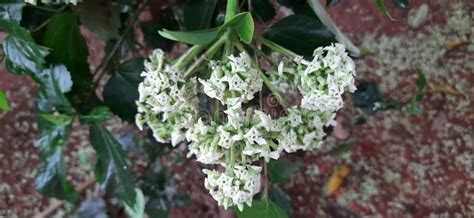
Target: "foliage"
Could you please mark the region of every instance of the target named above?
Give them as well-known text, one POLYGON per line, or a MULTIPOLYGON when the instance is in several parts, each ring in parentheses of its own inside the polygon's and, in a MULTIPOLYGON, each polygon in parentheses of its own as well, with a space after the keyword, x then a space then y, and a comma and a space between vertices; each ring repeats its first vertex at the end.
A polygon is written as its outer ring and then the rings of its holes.
MULTIPOLYGON (((140 100, 139 86, 144 80, 142 76, 159 60, 145 62, 139 51, 156 47, 170 52, 176 42, 193 45, 179 59, 166 61, 170 72, 176 69, 184 73, 178 80, 189 80, 193 76, 200 76, 199 84, 212 83, 212 75, 218 67, 227 73, 229 66, 244 66, 248 71, 238 76, 251 78, 247 73, 253 72, 250 82, 257 86, 251 89, 226 90, 225 105, 236 107, 252 102, 253 94, 262 91, 263 83, 290 115, 279 120, 285 127, 286 134, 268 140, 270 145, 266 151, 245 148, 247 152, 263 152, 249 155, 249 160, 238 160, 243 163, 263 157, 268 164, 268 178, 273 184, 262 195, 262 199, 253 201, 252 206, 237 212, 238 217, 288 217, 292 215, 290 197, 278 186, 286 183, 301 166, 300 162, 293 163, 286 160, 275 160, 282 149, 288 152, 316 147, 317 143, 302 143, 301 147, 288 146, 276 151, 276 142, 282 145, 291 132, 305 132, 305 140, 294 138, 298 142, 307 140, 320 141, 325 134, 312 135, 324 125, 313 126, 308 120, 317 116, 327 123, 330 113, 316 112, 315 108, 291 109, 272 82, 283 81, 294 87, 311 87, 303 92, 304 97, 322 97, 312 92, 323 87, 307 81, 315 80, 311 73, 322 73, 311 67, 318 62, 318 58, 306 62, 298 55, 319 57, 327 62, 340 56, 348 60, 342 47, 324 47, 336 42, 334 34, 323 25, 305 1, 277 0, 280 4, 291 9, 295 14, 286 17, 267 28, 262 37, 255 34, 255 22, 270 22, 276 15, 275 5, 269 0, 243 1, 248 11, 238 9, 238 0, 229 0, 226 12, 222 11, 221 2, 216 0, 148 1, 104 1, 84 0, 76 5, 66 2, 49 4, 46 0, 36 6, 20 1, 0 2, 0 30, 8 34, 2 44, 6 67, 13 75, 28 75, 38 84, 38 92, 36 102, 38 126, 41 135, 35 143, 40 152, 42 163, 35 180, 36 189, 45 196, 76 202, 80 199, 80 195, 66 178, 65 152, 69 134, 74 122, 89 127, 90 143, 98 156, 93 169, 96 179, 110 196, 118 198, 130 217, 143 217, 145 213, 151 217, 167 216, 171 207, 179 206, 186 202, 186 197, 180 194, 170 194, 167 190, 174 186, 171 171, 153 162, 172 147, 167 143, 158 143, 151 137, 141 137, 136 144, 147 153, 149 164, 143 175, 137 176, 129 170, 133 163, 128 157, 126 146, 114 137, 104 123, 115 115, 132 124, 138 112, 143 113, 136 105, 140 100), (88 61, 89 51, 81 27, 86 29, 99 37, 106 44, 104 60, 93 72, 88 61), (257 55, 260 59, 272 59, 260 51, 260 45, 279 54, 282 59, 281 69, 271 60, 267 62, 274 68, 265 72, 257 66, 259 59, 252 58, 257 55), (144 8, 150 9, 151 20, 142 22, 138 17, 144 8), (230 104, 227 100, 236 95, 248 95, 246 101, 230 104), (143 32, 144 45, 134 33, 137 27, 143 32), (210 60, 215 61, 214 70, 203 63, 210 60), (104 78, 108 78, 102 92, 97 95, 104 78), (235 48, 243 54, 239 57, 232 56, 235 48), (295 117, 303 119, 299 124, 293 125, 295 117), (229 62, 228 57, 236 58, 229 62)), ((414 113, 421 113, 417 103, 422 100, 426 80, 421 72, 417 81, 418 91, 408 102, 385 102, 375 86, 370 85, 353 94, 354 105, 363 108, 370 114, 380 110, 405 106, 414 113), (385 105, 374 110, 374 103, 385 105)), ((255 186, 256 177, 260 183, 260 167, 234 166, 235 155, 241 152, 229 149, 225 155, 232 163, 233 176, 238 173, 244 175, 238 181, 255 186), (251 175, 246 175, 241 169, 253 170, 251 175)), ((221 103, 208 97, 205 109, 213 113, 217 126, 225 123, 219 116, 221 103)), ((268 122, 267 116, 249 110, 247 117, 234 122, 241 122, 248 127, 253 126, 258 115, 261 123, 268 122)), ((154 117, 162 131, 166 132, 177 125, 164 125, 166 119, 175 120, 184 115, 177 110, 169 117, 154 117)), ((332 67, 327 66, 323 76, 338 76, 342 87, 354 81, 347 77, 341 78, 332 67)), ((9 106, 5 92, 0 91, 0 110, 9 111, 9 106)), ((407 10, 408 0, 391 0, 396 7, 407 10)), ((382 1, 374 0, 383 13, 390 15, 382 1)), ((258 132, 272 132, 268 124, 259 126, 258 132)), ((248 142, 261 141, 253 129, 248 142)), ((340 0, 326 0, 326 6, 336 5, 340 0)), ((184 141, 184 127, 179 130, 182 134, 176 140, 184 141)), ((330 96, 342 103, 338 92, 330 96)), ((211 142, 220 136, 214 131, 211 142)), ((220 132, 230 131, 230 125, 220 132)), ((219 175, 228 175, 215 171, 219 175)))

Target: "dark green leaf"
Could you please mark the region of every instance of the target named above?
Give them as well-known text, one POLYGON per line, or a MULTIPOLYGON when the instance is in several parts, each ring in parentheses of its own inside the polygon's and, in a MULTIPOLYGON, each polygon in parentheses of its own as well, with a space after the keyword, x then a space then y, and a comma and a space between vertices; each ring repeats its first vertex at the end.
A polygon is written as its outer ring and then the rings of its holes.
POLYGON ((289 218, 293 216, 293 211, 292 202, 290 197, 283 189, 278 186, 275 185, 268 194, 269 199, 285 211, 289 218))
POLYGON ((376 84, 372 83, 364 83, 357 86, 357 90, 352 94, 352 102, 354 107, 356 107, 361 108, 364 112, 366 114, 370 116, 370 115, 374 115, 377 111, 378 110, 374 108, 376 103, 381 103, 383 102, 383 98, 376 84))
POLYGON ((136 218, 140 218, 144 217, 145 209, 145 200, 143 192, 140 189, 136 188, 135 190, 136 196, 135 194, 136 198, 134 201, 133 207, 126 204, 125 205, 126 212, 129 217, 136 218))
POLYGON ((268 199, 263 199, 261 200, 254 200, 251 207, 245 207, 243 211, 238 211, 237 209, 236 213, 238 218, 286 218, 288 217, 286 213, 277 205, 275 203, 268 199))
POLYGON ((293 163, 287 160, 281 159, 279 160, 271 160, 268 164, 268 176, 272 183, 282 184, 288 182, 291 176, 300 168, 301 164, 299 163, 293 163))
POLYGON ((71 12, 64 12, 54 15, 48 25, 44 37, 44 45, 52 49, 51 54, 47 57, 50 62, 57 64, 64 64, 71 73, 72 78, 74 82, 74 87, 80 90, 88 89, 86 88, 91 84, 92 76, 89 69, 89 64, 87 63, 88 51, 85 41, 80 32, 78 16, 71 12))
POLYGON ((40 169, 36 178, 35 183, 35 188, 43 195, 73 202, 78 201, 79 195, 65 178, 65 169, 63 149, 59 147, 53 150, 42 153, 43 164, 40 169))
POLYGON ((70 74, 64 65, 56 65, 55 67, 51 66, 50 68, 42 70, 41 73, 34 74, 33 76, 40 85, 40 89, 38 95, 38 108, 40 112, 47 113, 51 113, 57 111, 64 113, 69 113, 72 109, 69 102, 63 93, 70 91, 72 86, 72 82, 70 74))
POLYGON ((214 28, 205 30, 185 32, 164 30, 159 32, 160 35, 171 40, 179 41, 184 43, 193 44, 203 45, 208 44, 217 38, 217 36, 225 30, 229 28, 234 28, 239 37, 246 43, 250 43, 253 37, 254 25, 253 19, 250 13, 246 12, 236 15, 219 27, 214 28))
POLYGON ((73 201, 77 200, 79 196, 70 185, 65 178, 65 171, 63 148, 62 148, 66 142, 68 131, 72 121, 72 117, 65 115, 41 114, 38 117, 38 125, 43 137, 35 142, 35 146, 40 147, 43 164, 38 173, 35 183, 36 189, 45 196, 58 198, 64 200, 73 201))
POLYGON ((23 5, 24 4, 18 3, 0 3, 0 19, 8 20, 13 21, 15 21, 20 24, 23 5))
POLYGON ((165 38, 158 34, 156 33, 160 30, 164 28, 159 24, 152 21, 149 22, 143 22, 140 24, 142 29, 145 42, 152 48, 160 48, 166 51, 168 51, 173 48, 172 47, 174 43, 175 42, 165 38))
POLYGON ((106 107, 100 106, 102 107, 98 107, 92 110, 92 112, 87 115, 81 115, 80 118, 80 122, 83 123, 89 123, 87 124, 94 123, 100 123, 108 120, 110 117, 109 109, 106 107))
POLYGON ((209 28, 215 8, 217 4, 217 0, 192 0, 186 4, 183 10, 184 23, 186 28, 186 30, 190 31, 204 29, 209 28))
POLYGON ((390 19, 394 20, 391 16, 388 10, 388 9, 383 2, 383 0, 375 0, 376 5, 380 11, 390 18, 390 19))
POLYGON ((258 18, 264 21, 266 21, 270 20, 276 15, 275 8, 274 8, 272 3, 268 0, 252 0, 251 3, 252 13, 258 18))
POLYGON ((135 204, 136 194, 134 190, 134 182, 133 175, 128 171, 127 160, 127 155, 121 146, 107 129, 99 124, 92 124, 90 128, 90 141, 96 152, 98 157, 94 171, 98 182, 105 186, 108 191, 113 191, 111 192, 126 204, 131 207, 135 204))
POLYGON ((107 83, 104 88, 103 95, 105 104, 110 108, 112 112, 116 114, 123 119, 132 123, 137 112, 136 105, 135 101, 138 100, 138 86, 142 79, 140 74, 144 69, 143 63, 145 59, 141 58, 136 58, 127 61, 123 63, 119 66, 117 71, 111 78, 107 83))
POLYGON ((419 117, 420 116, 422 115, 423 111, 423 110, 419 105, 415 103, 412 103, 408 105, 408 111, 413 114, 419 117))
POLYGON ((391 0, 394 5, 399 8, 405 11, 407 11, 409 8, 409 4, 408 0, 391 0))
POLYGON ((416 101, 421 101, 423 99, 424 91, 426 84, 426 78, 423 72, 419 71, 418 73, 418 77, 416 81, 417 87, 417 92, 415 98, 416 101))
POLYGON ((326 7, 332 6, 337 4, 341 1, 339 0, 326 0, 326 7))
POLYGON ((5 92, 1 91, 0 92, 0 110, 4 111, 5 112, 9 111, 10 109, 10 108, 7 97, 5 92))
POLYGON ((1 29, 8 33, 8 35, 4 42, 3 47, 4 53, 6 57, 6 65, 10 72, 18 75, 26 72, 27 73, 32 74, 40 72, 43 67, 45 63, 44 57, 48 54, 47 48, 43 47, 37 45, 33 39, 28 31, 14 22, 4 21, 6 20, 0 20, 0 29, 1 29))
POLYGON ((290 15, 277 23, 268 29, 264 36, 268 39, 288 49, 301 55, 310 56, 317 47, 330 45, 331 43, 335 42, 335 35, 326 28, 317 18, 310 17, 303 15, 290 15))
POLYGON ((106 4, 106 1, 100 0, 84 0, 83 3, 78 5, 79 7, 78 14, 80 18, 82 25, 91 31, 95 33, 104 40, 108 40, 114 38, 118 36, 120 26, 121 26, 119 14, 119 6, 112 4, 106 4))

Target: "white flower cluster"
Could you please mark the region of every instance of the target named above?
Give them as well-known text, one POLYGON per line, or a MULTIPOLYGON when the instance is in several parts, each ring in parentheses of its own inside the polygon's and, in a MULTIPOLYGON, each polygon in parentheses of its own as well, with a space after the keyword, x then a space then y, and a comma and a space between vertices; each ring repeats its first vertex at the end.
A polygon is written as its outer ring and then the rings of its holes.
POLYGON ((290 84, 296 86, 302 95, 301 106, 303 108, 320 111, 336 111, 343 106, 342 94, 347 90, 353 93, 356 89, 354 84, 355 68, 355 64, 347 54, 343 45, 338 43, 331 46, 316 49, 313 54, 313 60, 309 61, 305 60, 301 57, 295 58, 296 66, 292 63, 286 63, 290 66, 285 67, 283 61, 278 68, 278 76, 282 78, 274 79, 275 83, 288 78, 290 84))
POLYGON ((223 62, 211 62, 210 66, 212 70, 210 78, 207 80, 198 79, 203 86, 204 91, 209 97, 218 99, 223 104, 231 105, 243 103, 253 99, 255 93, 261 90, 262 86, 262 79, 260 78, 256 69, 251 67, 251 61, 249 56, 243 53, 241 53, 239 57, 229 56, 227 61, 223 62))
POLYGON ((195 79, 191 79, 186 82, 183 78, 183 72, 171 65, 167 64, 162 50, 156 49, 145 64, 145 71, 140 75, 144 77, 144 81, 139 86, 139 99, 137 103, 139 113, 136 116, 136 123, 141 131, 146 123, 152 130, 155 138, 160 142, 165 143, 171 141, 172 145, 176 145, 185 139, 185 131, 195 123, 198 112, 197 83, 195 79))
POLYGON ((328 47, 315 49, 313 61, 307 61, 300 57, 289 63, 281 63, 278 67, 278 74, 272 74, 272 83, 282 92, 290 90, 297 91, 302 97, 301 103, 286 109, 286 116, 273 119, 264 112, 250 108, 243 110, 244 104, 253 99, 255 94, 262 90, 262 80, 257 69, 252 67, 250 57, 243 53, 236 57, 232 55, 222 62, 210 62, 211 74, 207 80, 199 79, 203 92, 209 97, 218 100, 225 108, 226 119, 210 120, 197 116, 198 105, 197 90, 198 83, 194 80, 186 81, 182 80, 182 72, 165 63, 164 54, 159 50, 155 51, 146 64, 145 79, 139 88, 140 98, 137 104, 140 112, 137 116, 137 125, 141 128, 146 123, 153 131, 158 141, 171 141, 174 145, 186 138, 189 150, 188 157, 195 155, 198 161, 205 164, 217 164, 224 167, 226 171, 202 170, 206 175, 205 186, 218 203, 226 208, 235 205, 242 209, 245 203, 250 205, 253 197, 260 189, 260 167, 252 165, 256 160, 263 159, 267 162, 271 159, 278 159, 282 151, 293 152, 300 150, 307 150, 319 148, 325 135, 323 127, 335 124, 335 113, 343 104, 342 95, 345 90, 354 91, 354 64, 345 52, 342 44, 336 44, 328 47))
POLYGON ((251 206, 253 196, 260 191, 260 177, 261 167, 250 165, 235 165, 233 168, 229 169, 225 172, 221 172, 214 170, 210 170, 204 169, 203 171, 207 176, 205 180, 205 187, 209 190, 212 197, 221 205, 227 209, 229 206, 236 205, 241 210, 243 209, 244 203, 251 206))
MULTIPOLYGON (((82 0, 41 0, 39 1, 45 4, 54 3, 64 3, 68 4, 70 3, 76 5, 78 2, 82 2, 82 0)), ((23 2, 35 5, 37 4, 38 0, 26 0, 23 2)))

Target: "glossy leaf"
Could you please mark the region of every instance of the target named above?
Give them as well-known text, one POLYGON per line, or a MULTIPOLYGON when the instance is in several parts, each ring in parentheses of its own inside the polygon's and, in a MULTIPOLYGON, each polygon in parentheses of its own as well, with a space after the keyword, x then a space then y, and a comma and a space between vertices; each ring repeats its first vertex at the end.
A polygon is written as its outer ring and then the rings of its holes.
POLYGON ((389 12, 387 7, 385 5, 383 1, 384 0, 375 0, 376 5, 377 7, 380 11, 391 19, 394 20, 391 16, 389 12))
POLYGON ((63 149, 59 147, 55 149, 42 154, 43 164, 40 168, 35 181, 35 187, 38 192, 45 196, 52 197, 73 202, 78 201, 79 195, 65 178, 65 169, 63 149))
POLYGON ((136 198, 134 201, 133 207, 126 204, 125 205, 126 212, 129 217, 139 218, 144 217, 145 211, 145 200, 143 192, 140 189, 136 188, 135 189, 135 193, 136 198))
POLYGON ((4 91, 0 91, 0 110, 5 111, 3 112, 7 112, 11 109, 10 108, 6 94, 4 91))
POLYGON ((290 15, 269 28, 264 35, 264 37, 288 49, 301 55, 310 56, 317 47, 330 45, 332 43, 336 42, 334 34, 331 32, 321 23, 315 18, 302 15, 290 15))
POLYGON ((236 15, 228 21, 223 24, 222 26, 210 29, 205 30, 185 32, 164 30, 159 32, 160 35, 171 40, 179 41, 184 43, 202 45, 208 44, 217 38, 217 36, 225 30, 229 28, 234 28, 237 34, 244 43, 250 43, 253 37, 254 28, 254 24, 253 19, 250 13, 246 12, 236 15))
POLYGON ((100 123, 109 120, 111 116, 110 117, 109 109, 106 107, 101 106, 94 109, 87 115, 81 115, 79 118, 81 123, 100 123))
POLYGON ((286 213, 277 205, 275 203, 268 199, 264 199, 260 200, 253 200, 252 205, 251 207, 245 206, 242 212, 237 210, 236 213, 238 218, 257 218, 255 217, 262 218, 286 218, 288 217, 286 213))
POLYGON ((209 28, 214 12, 215 8, 217 4, 217 0, 192 0, 185 4, 183 11, 184 23, 186 30, 190 31, 204 29, 209 28))
POLYGON ((97 154, 98 158, 94 170, 97 181, 106 187, 107 191, 109 191, 120 199, 126 204, 132 208, 135 204, 136 194, 134 188, 134 182, 133 175, 128 171, 127 160, 127 155, 121 146, 107 129, 99 124, 92 124, 90 128, 90 141, 97 154))
POLYGON ((140 74, 144 69, 143 63, 145 59, 141 58, 135 58, 127 61, 123 63, 118 67, 117 71, 110 79, 107 83, 104 88, 103 94, 104 98, 104 103, 110 108, 112 112, 116 114, 121 118, 125 120, 130 122, 134 122, 134 118, 137 112, 136 105, 135 101, 138 100, 139 95, 138 92, 138 86, 142 79, 140 74))
POLYGON ((301 163, 293 163, 287 160, 281 159, 279 160, 271 160, 268 164, 268 176, 271 182, 274 183, 280 184, 287 183, 292 175, 301 167, 301 163))
POLYGON ((271 20, 276 14, 275 8, 274 8, 272 3, 268 0, 252 0, 251 3, 252 12, 257 18, 262 20, 265 21, 271 20))
POLYGON ((326 7, 332 6, 337 4, 341 1, 339 0, 326 0, 326 7))
POLYGON ((72 82, 70 74, 64 65, 58 65, 42 70, 41 73, 35 74, 34 73, 33 77, 40 85, 40 89, 38 95, 38 108, 40 112, 47 113, 53 113, 54 111, 58 111, 64 113, 69 113, 72 109, 70 104, 64 94, 65 93, 71 90, 72 82))
POLYGON ((40 139, 35 142, 35 146, 40 149, 43 163, 37 175, 35 182, 35 186, 38 191, 45 196, 57 198, 70 201, 76 201, 79 196, 65 178, 65 169, 63 149, 64 144, 66 143, 68 131, 72 121, 72 117, 65 115, 41 114, 38 117, 38 125, 42 135, 40 139))
POLYGON ((393 5, 394 5, 399 8, 406 11, 409 9, 409 4, 408 0, 391 0, 393 5))
POLYGON ((283 189, 278 186, 274 185, 268 194, 269 199, 272 201, 282 209, 285 211, 289 218, 293 216, 293 211, 292 202, 290 197, 283 189))
POLYGON ((112 4, 106 4, 106 1, 100 0, 83 0, 83 4, 78 4, 78 14, 80 18, 81 24, 92 32, 96 33, 98 36, 104 40, 107 40, 115 38, 118 36, 120 25, 121 27, 120 19, 119 6, 112 4))
POLYGON ((78 16, 71 12, 63 12, 57 14, 50 19, 52 20, 48 23, 44 38, 44 45, 52 49, 49 56, 47 58, 51 63, 58 64, 64 64, 70 72, 74 83, 75 88, 82 90, 86 89, 90 85, 92 78, 87 61, 88 53, 88 49, 84 39, 80 32, 78 16))
POLYGON ((11 73, 19 75, 20 74, 27 73, 32 74, 40 72, 43 67, 45 63, 44 57, 49 53, 47 48, 37 45, 33 39, 28 31, 14 22, 5 21, 0 19, 0 29, 1 29, 8 33, 8 35, 5 40, 3 44, 3 48, 6 59, 6 65, 8 69, 11 73))
POLYGON ((8 20, 13 21, 17 21, 15 22, 20 23, 21 19, 23 4, 19 3, 0 3, 0 19, 8 20))

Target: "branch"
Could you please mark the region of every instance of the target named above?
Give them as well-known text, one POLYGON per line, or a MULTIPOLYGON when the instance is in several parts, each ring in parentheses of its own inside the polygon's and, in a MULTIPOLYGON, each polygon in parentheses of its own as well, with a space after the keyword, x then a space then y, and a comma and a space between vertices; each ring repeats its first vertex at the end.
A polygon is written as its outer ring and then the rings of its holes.
POLYGON ((361 53, 360 49, 353 44, 340 30, 324 9, 319 0, 307 0, 308 3, 314 12, 320 20, 330 31, 334 33, 336 38, 340 43, 344 44, 347 49, 355 56, 360 57, 361 53))

